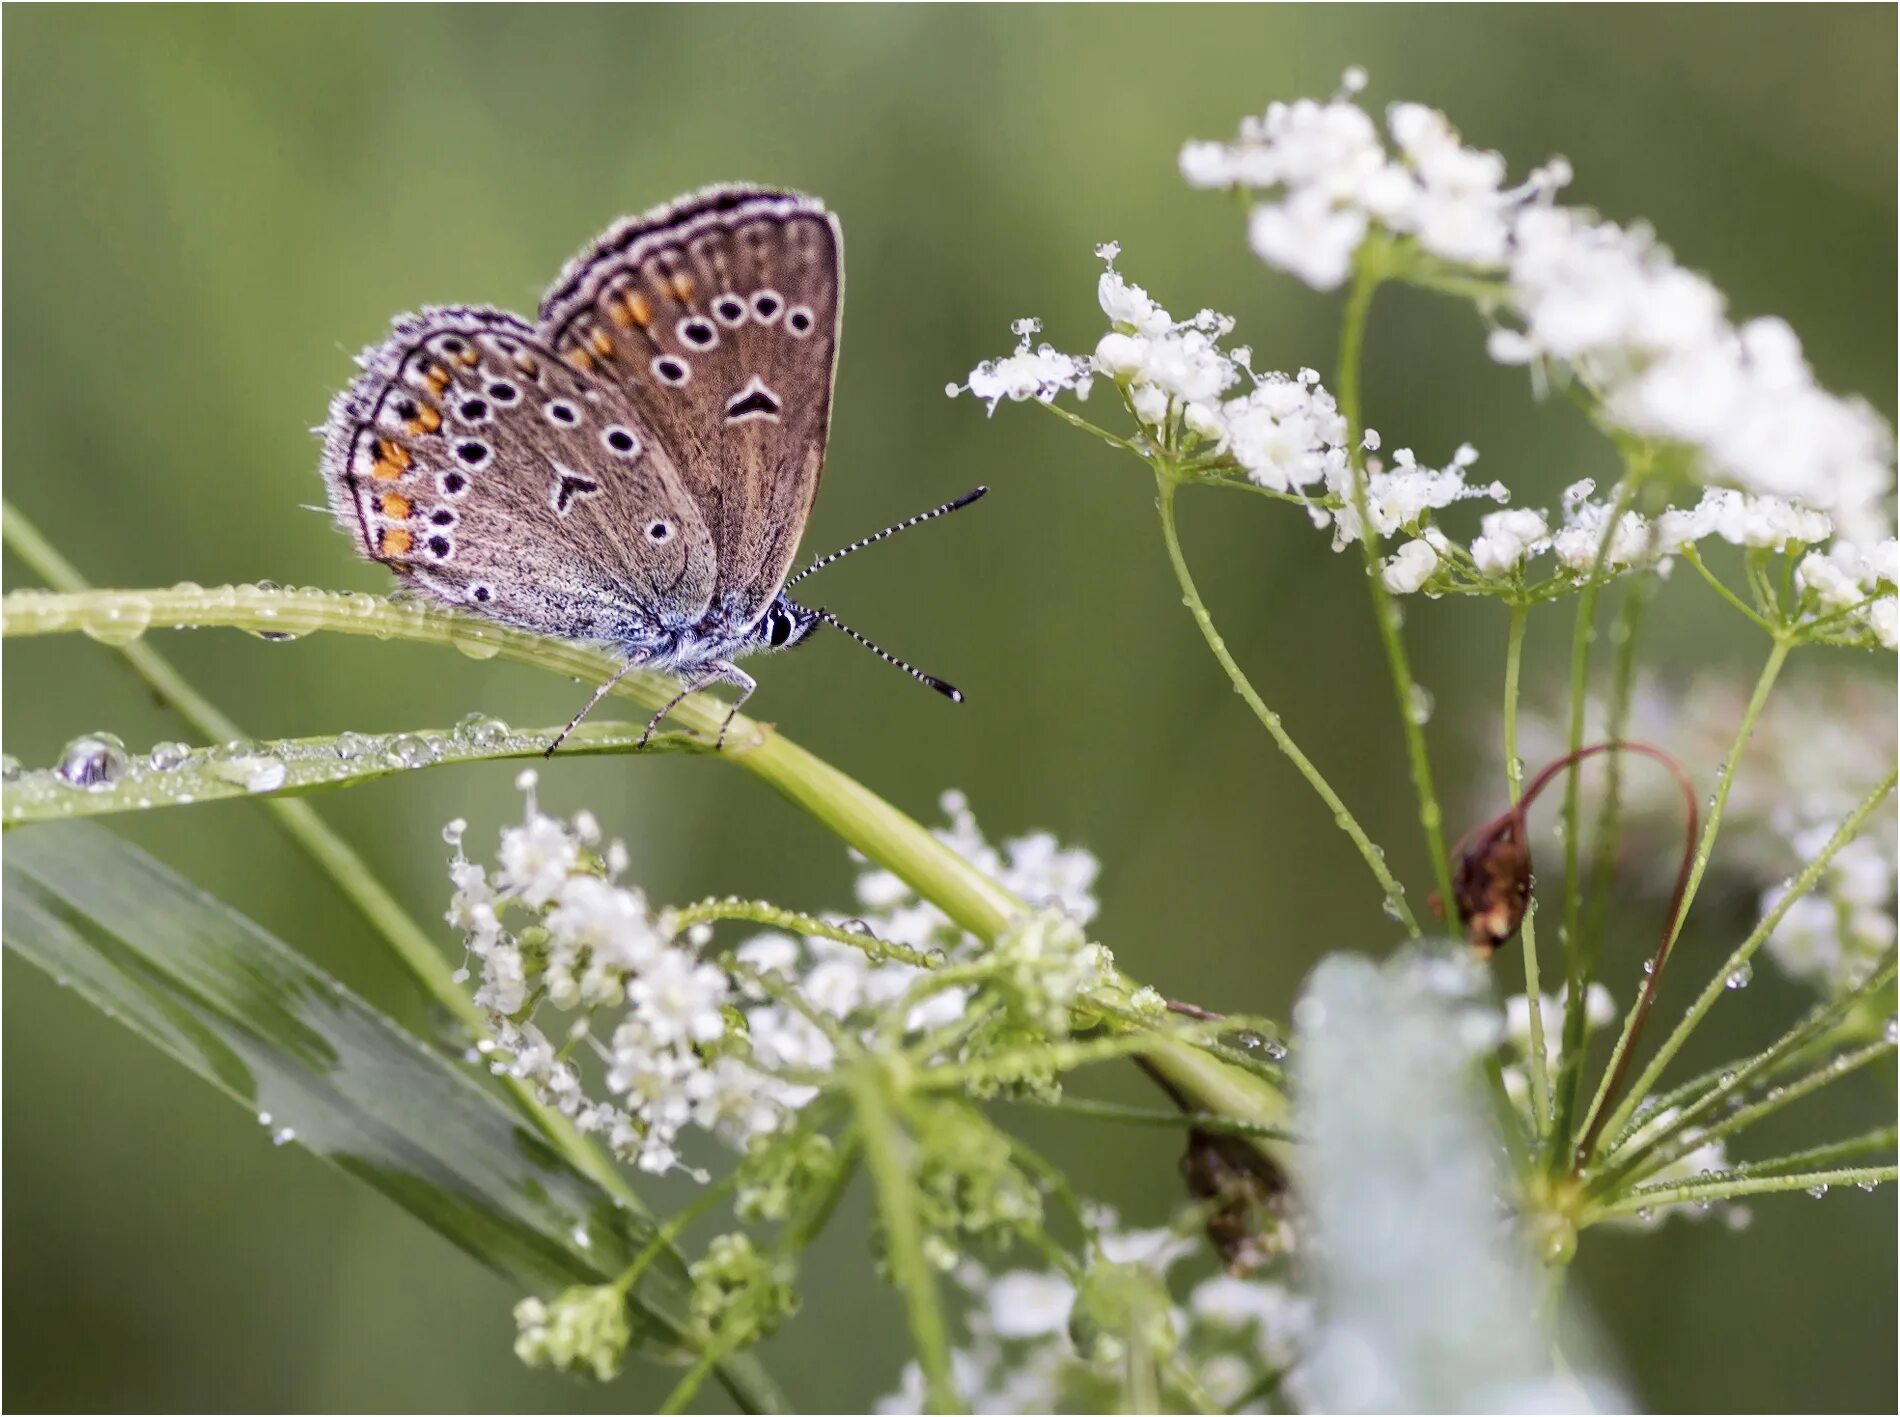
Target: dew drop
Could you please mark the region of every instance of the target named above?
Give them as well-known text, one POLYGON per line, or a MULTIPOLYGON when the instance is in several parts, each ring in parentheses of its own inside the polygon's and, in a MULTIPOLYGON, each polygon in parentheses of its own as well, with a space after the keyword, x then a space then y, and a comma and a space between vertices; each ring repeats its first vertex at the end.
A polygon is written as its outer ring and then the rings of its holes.
POLYGON ((122 779, 129 765, 130 759, 124 744, 116 735, 104 732, 83 735, 71 741, 62 752, 55 774, 68 785, 90 791, 110 790, 122 779))
POLYGON ((570 1232, 570 1237, 579 1248, 587 1249, 591 1248, 592 1241, 585 1222, 578 1222, 570 1232))
POLYGON ((1400 902, 1396 896, 1388 894, 1384 898, 1382 907, 1385 914, 1390 918, 1396 921, 1403 921, 1403 910, 1400 902))
POLYGON ((1806 1194, 1812 1198, 1819 1199, 1825 1196, 1830 1188, 1824 1183, 1819 1183, 1806 1188, 1806 1194))
POLYGON ((105 644, 117 646, 128 644, 137 639, 149 626, 151 618, 151 604, 142 597, 129 597, 94 612, 82 620, 81 629, 88 637, 105 644))
POLYGON ((1719 1085, 1726 1088, 1733 1085, 1737 1075, 1731 1070, 1722 1072, 1719 1078, 1719 1085))
POLYGON ((9 783, 18 781, 22 777, 23 770, 17 758, 10 754, 0 754, 0 781, 9 783))
POLYGON ((1408 694, 1407 716, 1412 724, 1422 726, 1430 722, 1436 704, 1431 693, 1421 685, 1413 683, 1408 694))
POLYGON ((260 1111, 257 1115, 257 1120, 260 1126, 269 1126, 272 1121, 272 1114, 267 1111, 260 1111))
POLYGON ((334 745, 334 751, 339 759, 349 762, 380 754, 383 748, 383 740, 346 730, 337 736, 334 745))
POLYGON ((383 755, 386 762, 393 766, 401 768, 418 768, 426 766, 435 761, 437 756, 435 748, 421 736, 413 734, 401 734, 389 740, 383 755))
POLYGON ((1856 1183, 1857 1188, 1865 1192, 1873 1192, 1877 1187, 1877 1182, 1871 1179, 1864 1179, 1856 1183))
POLYGON ((155 745, 147 755, 147 764, 155 772, 173 772, 183 768, 190 760, 193 751, 188 745, 174 741, 164 741, 155 745))
POLYGON ((1752 980, 1753 974, 1752 965, 1745 961, 1727 975, 1724 981, 1724 986, 1727 990, 1734 991, 1746 988, 1752 980))
POLYGON ((501 719, 477 712, 465 716, 456 726, 455 737, 461 742, 478 751, 496 751, 505 746, 511 731, 509 725, 501 719))
POLYGON ((1655 1213, 1653 1208, 1646 1206, 1639 1209, 1636 1214, 1639 1221, 1647 1224, 1653 1221, 1655 1217, 1655 1213))
POLYGON ((1753 1214, 1747 1207, 1735 1206, 1728 1209, 1724 1216, 1724 1222, 1730 1230, 1739 1232, 1745 1230, 1752 1224, 1753 1214))
POLYGON ((1900 1016, 1889 1016, 1884 1026, 1883 1035, 1887 1043, 1900 1043, 1900 1016))
POLYGON ((282 1146, 288 1144, 296 1139, 296 1133, 294 1128, 286 1126, 274 1132, 271 1137, 272 1146, 282 1146))
POLYGON ((287 778, 287 765, 279 758, 268 752, 223 750, 214 759, 211 766, 213 775, 242 787, 248 792, 267 792, 282 787, 287 778))
POLYGON ((468 658, 479 661, 491 659, 500 653, 501 646, 499 633, 491 628, 470 620, 458 620, 450 628, 450 640, 455 648, 468 658))

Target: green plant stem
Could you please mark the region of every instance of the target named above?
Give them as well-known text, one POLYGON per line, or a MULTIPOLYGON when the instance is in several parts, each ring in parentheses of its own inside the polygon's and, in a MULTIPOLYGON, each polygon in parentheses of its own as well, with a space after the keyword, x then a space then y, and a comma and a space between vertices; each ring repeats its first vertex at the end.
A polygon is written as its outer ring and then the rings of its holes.
POLYGON ((1130 1106, 1091 1099, 1065 1097, 1054 1102, 1025 1096, 997 1099, 1009 1104, 1121 1123, 1178 1130, 1193 1129, 1219 1134, 1259 1137, 1279 1141, 1293 1141, 1293 1134, 1286 1129, 1202 1112, 1187 1112, 1130 1106))
POLYGON ((1442 812, 1436 795, 1422 721, 1416 707, 1419 687, 1412 674, 1396 612, 1383 580, 1377 530, 1371 520, 1363 444, 1364 428, 1361 389, 1364 339, 1372 300, 1386 273, 1387 250, 1380 241, 1367 241, 1360 249, 1342 319, 1335 393, 1347 426, 1347 454, 1353 482, 1353 500, 1360 524, 1360 538, 1376 622, 1389 667, 1405 740, 1421 825, 1438 895, 1449 923, 1455 926, 1457 912, 1443 833, 1442 812))
MULTIPOLYGON (((1534 905, 1526 913, 1520 929, 1526 983, 1530 1052, 1528 1063, 1533 1130, 1541 1138, 1549 1123, 1551 1104, 1534 905)), ((1522 602, 1512 603, 1507 641, 1503 712, 1503 736, 1508 792, 1513 807, 1521 798, 1524 766, 1518 750, 1518 718, 1523 644, 1530 606, 1522 602)))
POLYGON ((1892 1149, 1900 1138, 1900 1126, 1889 1124, 1838 1141, 1762 1161, 1751 1161, 1746 1168, 1746 1174, 1753 1176, 1773 1175, 1809 1169, 1832 1162, 1892 1149))
POLYGON ((1157 506, 1166 550, 1185 603, 1209 647, 1234 687, 1283 753, 1331 811, 1336 824, 1346 833, 1381 887, 1385 897, 1412 938, 1419 938, 1422 932, 1404 896, 1403 886, 1393 877, 1380 848, 1373 843, 1334 789, 1286 730, 1278 713, 1269 708, 1233 657, 1218 632, 1192 578, 1179 539, 1174 507, 1176 484, 1166 473, 1157 473, 1157 506))
POLYGON ((856 948, 873 962, 896 961, 926 970, 939 968, 944 962, 942 951, 918 949, 878 937, 866 929, 853 930, 834 921, 785 909, 766 901, 719 897, 665 910, 663 922, 678 932, 696 924, 735 921, 759 924, 809 937, 822 938, 856 948))
POLYGON ((1889 1166, 1836 1169, 1786 1175, 1688 1182, 1640 1187, 1615 1200, 1585 1212, 1579 1219, 1580 1226, 1661 1206, 1701 1200, 1732 1200, 1742 1196, 1851 1185, 1868 1187, 1895 1181, 1900 1168, 1889 1166))
MULTIPOLYGON (((1580 936, 1579 773, 1574 764, 1567 773, 1562 815, 1565 861, 1564 904, 1559 937, 1566 960, 1566 992, 1561 1063, 1553 1100, 1553 1115, 1547 1161, 1553 1168, 1568 1164, 1573 1122, 1581 1100, 1583 1056, 1587 1044, 1588 1026, 1586 1002, 1591 973, 1580 936)), ((1649 463, 1634 450, 1625 447, 1626 468, 1578 600, 1573 629, 1569 677, 1569 754, 1576 755, 1583 745, 1590 650, 1597 604, 1615 535, 1634 498, 1649 463)))
MULTIPOLYGON (((0 599, 0 628, 6 636, 68 633, 119 620, 129 609, 148 628, 229 628, 300 635, 326 630, 387 640, 455 647, 483 658, 499 656, 584 682, 603 683, 618 667, 607 656, 578 644, 535 636, 414 602, 396 603, 363 594, 225 587, 65 594, 15 593, 0 599)), ((857 782, 755 719, 736 715, 720 757, 750 772, 874 863, 891 871, 982 942, 992 942, 1011 919, 1030 907, 938 841, 931 832, 857 782)), ((1151 1060, 1199 1109, 1275 1125, 1284 1119, 1285 1100, 1270 1081, 1170 1039, 1157 1037, 1146 1050, 1151 1060)), ((665 704, 677 692, 674 680, 636 670, 622 678, 614 692, 652 711, 665 704)), ((725 717, 725 705, 700 694, 680 703, 671 717, 703 740, 712 741, 725 717)), ((1277 1144, 1257 1140, 1263 1151, 1277 1144)))
POLYGON ((1634 1082, 1605 1127, 1606 1134, 1614 1136, 1622 1131, 1644 1098, 1651 1092, 1666 1067, 1719 999, 1729 992, 1725 981, 1749 963, 1794 905, 1814 888, 1835 856, 1853 839, 1895 788, 1897 773, 1892 768, 1844 820, 1824 848, 1801 869, 1777 901, 1723 963, 1634 1082))
POLYGON ((902 1295, 924 1385, 926 1410, 940 1413, 960 1410, 950 1363, 950 1347, 932 1273, 923 1249, 923 1237, 912 1187, 912 1170, 901 1153, 911 1142, 903 1132, 887 1092, 892 1082, 880 1063, 867 1059, 857 1068, 850 1085, 866 1161, 886 1239, 886 1259, 894 1285, 902 1295))
MULTIPOLYGON (((1664 944, 1655 959, 1655 969, 1662 970, 1673 951, 1712 855, 1742 756, 1751 740, 1760 715, 1791 647, 1787 639, 1777 639, 1757 680, 1734 741, 1718 773, 1718 781, 1709 815, 1698 843, 1687 886, 1664 944)), ((1579 1130, 1584 1140, 1573 1162, 1578 1169, 1589 1163, 1588 1149, 1604 1129, 1597 1121, 1600 1110, 1616 1100, 1607 1093, 1612 1080, 1616 1077, 1634 1031, 1632 1025, 1645 1002, 1640 996, 1604 1068, 1604 1084, 1579 1130)), ((1609 1120, 1609 1130, 1615 1130, 1615 1114, 1609 1120)))

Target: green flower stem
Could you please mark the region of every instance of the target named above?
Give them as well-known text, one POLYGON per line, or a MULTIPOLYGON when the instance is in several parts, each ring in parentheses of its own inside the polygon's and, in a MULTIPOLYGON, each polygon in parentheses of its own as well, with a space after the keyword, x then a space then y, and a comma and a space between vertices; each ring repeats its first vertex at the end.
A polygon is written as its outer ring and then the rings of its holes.
POLYGON ((1215 627, 1191 575, 1179 539, 1174 510, 1176 483, 1165 473, 1157 473, 1159 518, 1168 556, 1188 608, 1209 647, 1235 688, 1284 754, 1332 812, 1335 822, 1353 842, 1411 937, 1419 938, 1422 932, 1404 896, 1404 888, 1392 875, 1381 849, 1372 842, 1336 792, 1283 726, 1279 714, 1268 707, 1233 657, 1215 627))
POLYGON ((726 1353, 726 1348, 715 1341, 706 1345, 693 1364, 674 1387, 658 1410, 662 1417, 683 1412, 695 1396, 709 1374, 726 1353))
MULTIPOLYGON (((273 797, 261 803, 282 829, 324 872, 378 934, 433 1001, 445 1008, 460 1024, 478 1033, 486 1028, 486 1017, 467 990, 453 980, 451 967, 427 932, 411 917, 358 853, 305 802, 273 797)), ((26 593, 5 596, 5 634, 15 634, 13 607, 19 601, 43 609, 57 602, 76 608, 79 628, 115 635, 123 624, 144 613, 137 603, 145 598, 91 590, 80 574, 12 504, 5 504, 0 529, 13 552, 61 594, 50 596, 26 593)), ((213 743, 245 738, 239 726, 202 695, 151 645, 136 637, 114 646, 132 669, 173 712, 213 743)), ((501 1083, 515 1104, 580 1171, 639 1214, 649 1212, 615 1166, 564 1117, 541 1104, 526 1081, 503 1076, 501 1083)))
POLYGON ((1657 1149, 1631 1167, 1633 1174, 1655 1174, 1703 1145, 1742 1132, 1768 1116, 1870 1064, 1894 1056, 1895 1045, 1884 1040, 1832 1058, 1827 1064, 1788 1084, 1775 1086, 1759 1101, 1734 1112, 1699 1133, 1679 1133, 1675 1142, 1657 1149))
MULTIPOLYGON (((1568 1163, 1573 1121, 1581 1100, 1583 1056, 1586 1048, 1588 1027, 1586 1000, 1590 976, 1580 937, 1579 773, 1574 764, 1567 773, 1562 815, 1565 858, 1564 903, 1560 939, 1565 955, 1567 984, 1560 1072, 1554 1096, 1554 1109, 1547 1160, 1553 1169, 1568 1163)), ((1614 537, 1649 465, 1634 449, 1625 448, 1626 466, 1588 574, 1579 592, 1573 630, 1569 679, 1569 754, 1576 755, 1583 745, 1589 659, 1597 606, 1614 537)))
POLYGON ((1177 1130, 1192 1129, 1218 1134, 1246 1136, 1288 1142, 1295 1140, 1289 1129, 1207 1113, 1137 1107, 1084 1098, 1065 1097, 1054 1102, 1031 1097, 1006 1097, 999 1100, 1009 1104, 1115 1122, 1177 1130))
POLYGON ((1630 1173, 1645 1166, 1646 1159, 1715 1108, 1744 1093, 1748 1088, 1780 1072, 1804 1048, 1820 1036, 1861 1001, 1887 987, 1896 976, 1896 956, 1890 948, 1879 966, 1860 985, 1810 1012, 1765 1049, 1731 1072, 1714 1088, 1680 1109, 1665 1123, 1646 1134, 1640 1126, 1622 1148, 1602 1159, 1596 1175, 1586 1171, 1583 1178, 1592 1194, 1612 1193, 1630 1173))
POLYGON ((1343 312, 1335 391, 1347 428, 1347 453, 1353 481, 1353 501, 1360 523, 1360 539, 1375 617, 1391 675, 1406 744, 1420 821, 1438 895, 1450 924, 1456 925, 1456 908, 1443 832, 1442 813, 1435 790, 1422 723, 1415 708, 1418 687, 1412 673, 1395 609, 1383 580, 1378 535, 1370 517, 1363 437, 1364 431, 1361 390, 1364 339, 1372 300, 1387 273, 1391 252, 1385 241, 1375 238, 1363 243, 1355 260, 1354 277, 1343 312))
POLYGON ((886 1258, 894 1285, 903 1297, 924 1385, 926 1410, 951 1413, 960 1409, 950 1364, 950 1345, 930 1266, 923 1250, 923 1236, 912 1186, 912 1169, 903 1153, 912 1145, 900 1125, 888 1092, 892 1081, 881 1064, 868 1059, 857 1068, 849 1084, 887 1245, 886 1258))
MULTIPOLYGON (((1530 1048, 1528 1062, 1533 1130, 1540 1137, 1550 1123, 1551 1102, 1533 902, 1520 927, 1526 984, 1530 1048)), ((1522 794, 1523 765, 1518 749, 1518 723, 1522 650, 1530 606, 1522 602, 1512 603, 1507 641, 1503 715, 1504 752, 1509 800, 1515 807, 1522 794)))
POLYGON ((1835 856, 1858 836, 1865 823, 1895 789, 1897 773, 1892 768, 1844 820, 1824 848, 1801 869, 1773 907, 1721 965, 1637 1079, 1608 1122, 1606 1133, 1617 1136, 1628 1124, 1637 1106, 1650 1092, 1666 1067, 1719 999, 1729 992, 1725 980, 1746 966, 1773 933, 1790 909, 1814 888, 1835 856))
POLYGON ((1764 632, 1772 635, 1777 633, 1776 626, 1739 598, 1708 568, 1694 543, 1688 543, 1681 549, 1681 553, 1704 580, 1726 601, 1764 632))
MULTIPOLYGON (((616 667, 604 654, 577 644, 534 636, 417 603, 395 603, 367 595, 309 590, 194 588, 148 591, 98 591, 73 594, 15 593, 0 599, 0 630, 7 636, 74 632, 133 620, 148 628, 236 628, 258 632, 304 634, 327 630, 388 640, 454 646, 478 658, 503 657, 586 682, 604 683, 616 667)), ((720 755, 765 782, 866 857, 892 872, 983 942, 993 941, 1011 918, 1029 907, 938 841, 929 831, 858 783, 760 722, 741 715, 735 718, 720 755)), ((1201 1110, 1275 1125, 1284 1119, 1285 1098, 1269 1081, 1164 1036, 1143 1049, 1157 1068, 1201 1110)), ((724 705, 698 694, 675 708, 672 719, 710 743, 725 716, 724 705)), ((622 679, 614 692, 653 711, 677 691, 673 680, 635 670, 622 679)))
POLYGON ((769 902, 723 897, 666 909, 662 921, 675 933, 705 922, 742 921, 845 944, 861 951, 872 962, 896 961, 923 969, 936 969, 944 963, 941 951, 921 950, 880 938, 865 929, 854 930, 831 920, 783 909, 769 902))
POLYGON ((1891 1150, 1900 1139, 1900 1126, 1889 1124, 1841 1140, 1763 1161, 1751 1161, 1746 1168, 1746 1174, 1752 1176, 1773 1175, 1804 1170, 1842 1160, 1891 1150))
POLYGON ((1580 1226, 1671 1204, 1700 1201, 1733 1200, 1746 1196, 1852 1185, 1870 1190, 1876 1185, 1895 1181, 1900 1168, 1890 1164, 1884 1166, 1815 1171, 1777 1176, 1752 1176, 1736 1179, 1717 1179, 1640 1187, 1610 1203, 1591 1209, 1578 1219, 1580 1226))
MULTIPOLYGON (((1757 722, 1792 644, 1787 640, 1777 638, 1753 690, 1736 737, 1722 766, 1718 770, 1718 781, 1709 815, 1698 843, 1687 886, 1666 939, 1654 960, 1654 970, 1662 971, 1674 949, 1712 854, 1742 756, 1752 739, 1757 722)), ((1604 1085, 1579 1130, 1583 1140, 1573 1164, 1580 1169, 1590 1159, 1588 1153, 1604 1126, 1597 1121, 1600 1109, 1616 1099, 1608 1096, 1609 1087, 1622 1071, 1623 1059, 1642 1011, 1651 1000, 1639 996, 1604 1068, 1604 1085)), ((1658 979, 1642 992, 1649 995, 1660 983, 1658 979)), ((1587 973, 1582 987, 1587 988, 1587 973)), ((1573 956, 1580 952, 1573 946, 1573 956)))

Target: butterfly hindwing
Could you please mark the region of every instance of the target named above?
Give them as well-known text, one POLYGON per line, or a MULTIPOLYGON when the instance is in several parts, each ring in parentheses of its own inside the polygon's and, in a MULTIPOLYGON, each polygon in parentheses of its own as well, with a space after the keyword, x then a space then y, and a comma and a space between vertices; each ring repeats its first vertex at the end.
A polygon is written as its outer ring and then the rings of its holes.
POLYGON ((614 226, 571 264, 543 302, 538 327, 543 341, 579 369, 619 390, 667 449, 711 536, 717 562, 708 632, 740 634, 765 614, 792 567, 818 485, 828 431, 842 297, 841 243, 836 221, 817 200, 768 188, 718 187, 614 226))
POLYGON ((690 625, 704 615, 714 589, 713 541, 665 448, 622 390, 571 367, 524 322, 502 311, 447 307, 397 319, 387 342, 365 355, 363 375, 334 402, 326 429, 323 468, 333 510, 362 553, 444 601, 532 631, 636 647, 656 632, 690 625))

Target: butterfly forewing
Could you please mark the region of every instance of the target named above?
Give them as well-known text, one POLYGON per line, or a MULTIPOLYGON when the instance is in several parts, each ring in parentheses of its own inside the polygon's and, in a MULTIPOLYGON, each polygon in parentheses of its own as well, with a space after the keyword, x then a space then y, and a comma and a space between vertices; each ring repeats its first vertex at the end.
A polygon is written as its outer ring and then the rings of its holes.
POLYGON ((740 634, 763 616, 790 572, 817 490, 827 436, 842 295, 841 248, 836 220, 814 199, 764 188, 717 188, 615 226, 568 267, 542 304, 538 332, 573 367, 621 392, 669 453, 711 536, 717 565, 706 632, 713 639, 740 634))
POLYGON ((716 585, 714 542, 664 445, 623 390, 573 368, 524 321, 500 311, 451 307, 398 318, 388 341, 364 357, 364 373, 334 403, 325 432, 324 472, 333 509, 362 552, 440 599, 529 630, 629 647, 702 619, 716 585))

